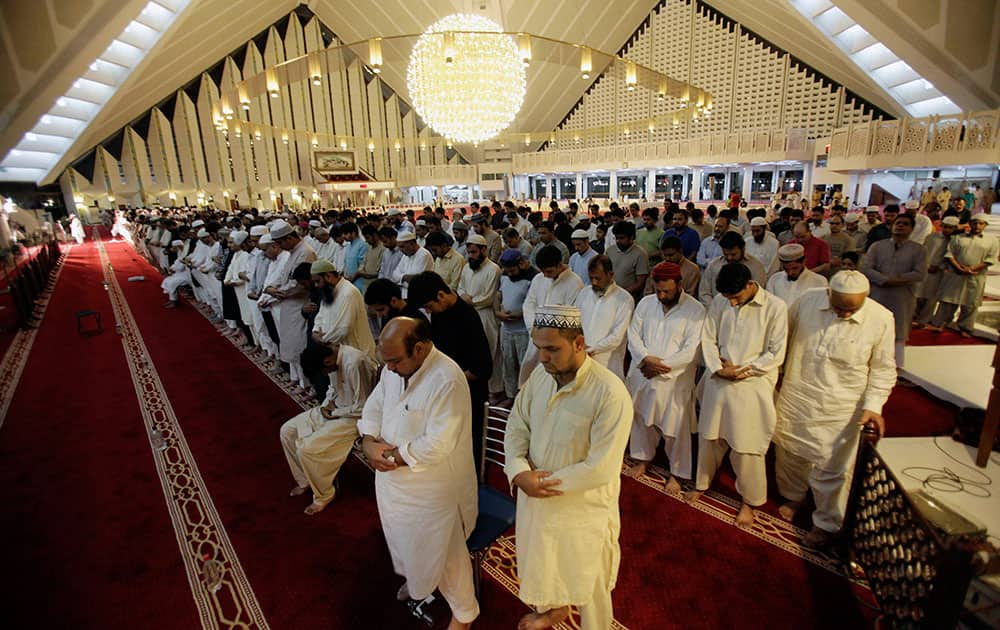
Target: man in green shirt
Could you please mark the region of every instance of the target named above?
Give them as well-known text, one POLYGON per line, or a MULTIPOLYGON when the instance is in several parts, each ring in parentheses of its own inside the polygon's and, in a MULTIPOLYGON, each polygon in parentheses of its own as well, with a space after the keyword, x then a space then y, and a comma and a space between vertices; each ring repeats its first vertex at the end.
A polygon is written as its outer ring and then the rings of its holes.
POLYGON ((659 242, 664 232, 658 225, 658 209, 650 207, 642 212, 642 219, 643 225, 637 230, 636 239, 636 244, 646 252, 649 258, 650 267, 656 265, 660 260, 659 242))

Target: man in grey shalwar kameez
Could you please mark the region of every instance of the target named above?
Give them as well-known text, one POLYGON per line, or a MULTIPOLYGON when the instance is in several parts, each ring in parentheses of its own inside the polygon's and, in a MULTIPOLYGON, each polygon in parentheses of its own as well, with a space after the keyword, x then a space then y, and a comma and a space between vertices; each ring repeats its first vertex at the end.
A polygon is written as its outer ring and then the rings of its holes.
POLYGON ((944 259, 950 241, 958 231, 959 219, 956 215, 943 218, 941 222, 941 231, 931 234, 924 243, 927 253, 928 273, 923 283, 918 286, 917 293, 919 310, 917 314, 917 322, 913 325, 918 328, 922 328, 929 324, 938 306, 941 279, 945 273, 945 268, 950 265, 944 259))
POLYGON ((970 336, 974 329, 978 308, 982 301, 986 283, 986 274, 990 266, 998 263, 998 243, 997 238, 983 234, 991 216, 982 212, 969 221, 969 234, 964 236, 956 236, 951 239, 945 258, 945 272, 942 277, 939 290, 940 303, 932 324, 937 329, 951 321, 956 311, 961 307, 958 325, 963 336, 970 336))
POLYGON ((895 351, 897 368, 903 366, 905 342, 909 335, 916 306, 915 288, 926 276, 926 251, 924 246, 908 239, 914 228, 913 215, 902 214, 893 222, 891 238, 878 241, 872 244, 862 262, 861 270, 872 283, 870 297, 892 312, 895 319, 895 351))

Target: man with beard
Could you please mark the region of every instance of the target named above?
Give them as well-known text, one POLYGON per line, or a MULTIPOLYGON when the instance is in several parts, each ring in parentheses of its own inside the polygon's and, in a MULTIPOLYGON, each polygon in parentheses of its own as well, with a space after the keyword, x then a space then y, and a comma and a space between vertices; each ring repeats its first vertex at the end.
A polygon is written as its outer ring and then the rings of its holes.
POLYGON ((969 221, 969 235, 953 237, 950 242, 945 257, 945 274, 942 278, 939 293, 940 304, 934 319, 934 330, 939 331, 943 325, 950 323, 957 310, 961 307, 958 325, 962 335, 966 337, 970 336, 974 330, 977 312, 982 300, 985 288, 986 274, 989 268, 997 263, 998 255, 998 243, 996 238, 983 233, 990 219, 990 214, 979 213, 969 221))
POLYGON ((611 258, 602 255, 592 259, 588 265, 590 286, 580 291, 574 304, 581 310, 587 354, 600 364, 606 367, 624 381, 624 362, 626 350, 626 337, 635 303, 631 295, 616 284, 611 258))
POLYGON ((431 253, 434 258, 432 270, 444 279, 446 283, 453 291, 458 289, 466 263, 465 259, 456 252, 448 243, 443 233, 437 232, 428 233, 425 243, 425 248, 431 253))
POLYGON ((689 259, 694 260, 699 251, 702 241, 699 233, 688 225, 688 215, 684 212, 678 210, 674 212, 672 219, 672 226, 663 233, 661 240, 670 236, 677 237, 681 242, 684 256, 689 259))
POLYGON ((719 243, 720 238, 729 231, 730 224, 728 218, 724 216, 718 216, 713 225, 713 235, 701 241, 695 260, 699 267, 704 270, 712 260, 722 255, 722 249, 719 243))
POLYGON ((538 273, 518 250, 507 250, 500 256, 503 275, 500 282, 499 294, 494 304, 496 316, 500 323, 500 348, 502 359, 502 371, 504 382, 504 390, 508 401, 512 401, 518 392, 518 377, 522 362, 530 342, 523 315, 523 305, 533 278, 538 273))
POLYGON ((468 236, 468 227, 466 223, 460 220, 455 220, 452 224, 452 231, 455 241, 452 247, 463 259, 467 256, 466 243, 468 236))
POLYGON ((755 216, 750 221, 750 228, 751 238, 745 242, 745 249, 746 253, 759 261, 764 268, 766 276, 769 277, 779 268, 777 255, 780 245, 777 239, 769 229, 765 217, 755 216))
POLYGON ((409 281, 416 275, 425 271, 430 271, 433 267, 433 259, 431 253, 417 244, 414 232, 405 231, 398 234, 397 243, 404 254, 389 278, 399 285, 405 298, 407 294, 409 281))
MULTIPOLYGON (((887 204, 883 210, 883 222, 875 224, 868 232, 865 248, 866 252, 878 241, 891 239, 892 233, 892 225, 899 215, 899 206, 896 204, 887 204)), ((869 206, 868 210, 869 214, 874 207, 877 215, 877 206, 869 206)), ((869 224, 871 220, 869 217, 869 224)))
POLYGON ((463 300, 445 284, 442 278, 433 272, 429 271, 416 275, 411 282, 409 300, 415 306, 421 307, 429 314, 431 323, 431 337, 436 348, 456 362, 465 374, 471 397, 473 452, 478 472, 482 456, 483 419, 484 405, 488 399, 488 385, 493 369, 491 347, 485 334, 480 316, 472 305, 463 300))
POLYGON ((951 240, 957 232, 959 224, 958 217, 950 216, 944 218, 941 222, 941 232, 931 234, 928 238, 925 245, 927 253, 927 276, 917 289, 918 305, 917 321, 913 324, 915 328, 924 328, 931 320, 938 306, 940 282, 943 276, 946 263, 944 258, 951 240))
POLYGON ((571 241, 575 251, 570 257, 569 264, 571 269, 581 280, 586 285, 590 284, 589 269, 589 262, 599 255, 590 245, 589 233, 581 229, 576 229, 572 234, 571 241))
MULTIPOLYGON (((661 240, 661 261, 675 263, 680 267, 682 276, 681 283, 685 293, 697 299, 698 289, 702 272, 698 265, 682 255, 682 243, 675 237, 667 237, 661 240)), ((650 293, 654 292, 651 276, 650 283, 647 288, 650 293)))
POLYGON ((761 262, 746 254, 744 238, 738 233, 733 231, 728 231, 721 236, 719 243, 722 251, 722 255, 711 261, 702 274, 699 286, 699 299, 706 308, 710 305, 716 294, 715 282, 722 267, 731 263, 740 263, 748 268, 754 281, 763 288, 767 281, 767 275, 761 262))
POLYGON ((926 251, 923 246, 908 239, 915 225, 912 215, 902 214, 894 218, 891 238, 874 242, 863 259, 861 270, 871 283, 870 297, 891 311, 895 319, 895 356, 897 369, 904 365, 905 343, 909 335, 916 306, 915 288, 926 276, 926 251))
POLYGON ((701 303, 683 290, 680 265, 672 262, 662 262, 653 269, 654 294, 644 297, 637 306, 628 329, 628 345, 632 358, 632 364, 625 382, 633 401, 634 417, 629 443, 631 458, 636 462, 625 473, 635 479, 646 473, 662 437, 670 466, 667 490, 679 493, 682 488, 675 477, 691 479, 692 455, 691 435, 695 428, 694 390, 705 310, 701 303))
POLYGON ((393 318, 402 316, 417 319, 426 319, 423 313, 417 308, 408 303, 402 296, 399 286, 386 279, 377 279, 370 284, 364 296, 364 300, 371 313, 380 320, 378 326, 380 331, 393 318))
POLYGON ((329 346, 338 345, 348 345, 374 358, 375 352, 374 339, 367 318, 367 314, 362 295, 354 285, 344 280, 328 261, 319 260, 312 263, 311 274, 322 277, 322 284, 319 288, 322 298, 313 326, 312 337, 315 342, 329 346))
POLYGON ((543 247, 550 246, 555 246, 561 253, 563 262, 568 263, 570 256, 569 251, 565 244, 558 240, 555 235, 553 222, 549 221, 543 221, 539 223, 537 230, 538 236, 538 242, 534 247, 531 253, 530 260, 532 265, 538 268, 537 255, 543 247))
POLYGON ((325 228, 319 227, 313 233, 313 245, 318 259, 324 259, 333 262, 336 257, 337 252, 342 246, 332 238, 329 230, 325 228))
POLYGON ((491 375, 488 386, 490 394, 498 394, 503 391, 503 378, 500 370, 495 367, 500 365, 499 346, 499 323, 493 311, 501 276, 501 268, 487 257, 487 248, 486 241, 479 233, 469 236, 467 247, 468 251, 468 264, 462 267, 457 295, 476 310, 487 338, 494 368, 491 375))
POLYGON ((502 243, 499 234, 493 230, 487 217, 482 214, 475 214, 471 219, 474 232, 483 237, 487 243, 486 248, 488 258, 494 262, 498 261, 502 250, 502 243))
POLYGON ((799 243, 790 243, 779 248, 778 256, 783 270, 771 276, 767 283, 767 290, 782 300, 790 308, 799 296, 811 289, 828 287, 826 278, 806 268, 804 260, 804 248, 799 243))

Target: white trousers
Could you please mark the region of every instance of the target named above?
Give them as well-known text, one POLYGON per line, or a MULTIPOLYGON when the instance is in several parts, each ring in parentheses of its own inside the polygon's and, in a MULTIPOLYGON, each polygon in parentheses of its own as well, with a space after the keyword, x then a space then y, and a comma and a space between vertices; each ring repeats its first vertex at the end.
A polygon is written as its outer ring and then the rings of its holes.
POLYGON ((818 528, 831 533, 837 533, 842 527, 847 505, 854 458, 850 458, 850 463, 845 470, 835 471, 825 470, 775 444, 776 450, 776 478, 779 491, 784 498, 800 503, 805 497, 808 491, 812 491, 816 508, 812 516, 813 524, 818 528))
POLYGON ((714 478, 718 469, 727 453, 736 474, 736 488, 742 498, 743 503, 752 507, 763 505, 767 498, 766 470, 764 456, 760 454, 739 453, 731 450, 727 442, 721 439, 710 440, 699 437, 699 450, 695 488, 699 491, 707 490, 714 478))
POLYGON ((677 439, 673 437, 663 435, 657 426, 647 426, 642 422, 634 420, 631 429, 629 443, 629 451, 632 458, 646 462, 652 461, 655 456, 657 448, 662 438, 664 445, 664 451, 669 461, 671 474, 686 479, 691 479, 691 441, 689 432, 677 439))
POLYGON ((188 278, 186 274, 176 273, 163 279, 160 286, 167 295, 170 301, 175 301, 178 299, 177 292, 180 287, 188 283, 188 278))
MULTIPOLYGON (((454 519, 454 526, 444 567, 440 581, 437 587, 448 604, 456 620, 462 623, 471 623, 479 616, 480 610, 475 591, 472 565, 460 519, 454 519)), ((430 596, 434 590, 432 586, 428 592, 415 592, 410 589, 410 596, 416 600, 423 600, 430 596)))
POLYGON ((300 488, 312 488, 314 503, 325 505, 334 499, 335 493, 333 482, 340 469, 350 454, 355 440, 358 436, 357 425, 358 418, 342 418, 326 420, 317 406, 297 415, 284 423, 279 432, 280 440, 293 477, 300 488))

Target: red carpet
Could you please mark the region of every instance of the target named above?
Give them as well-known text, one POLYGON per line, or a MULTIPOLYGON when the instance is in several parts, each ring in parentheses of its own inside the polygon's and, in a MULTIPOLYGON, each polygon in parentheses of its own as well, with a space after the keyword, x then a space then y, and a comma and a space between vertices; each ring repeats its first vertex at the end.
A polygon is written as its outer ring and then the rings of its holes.
POLYGON ((924 329, 913 329, 906 343, 910 346, 964 345, 976 345, 989 344, 994 343, 988 340, 976 337, 971 337, 967 338, 956 332, 948 329, 943 330, 939 333, 935 333, 924 329))
MULTIPOLYGON (((1 597, 13 627, 107 627, 115 625, 189 629, 199 625, 122 349, 105 292, 95 248, 89 242, 71 255, 0 436, 0 496, 17 508, 0 515, 0 533, 18 543, 8 555, 8 574, 19 576, 1 597), (106 333, 91 339, 76 337, 74 312, 84 307, 102 310, 106 333)), ((166 311, 157 273, 125 243, 106 243, 114 270, 208 490, 267 621, 274 628, 419 627, 393 596, 401 580, 393 574, 377 517, 371 473, 352 457, 342 472, 340 495, 324 513, 310 519, 300 513, 309 499, 286 496, 293 483, 278 441, 278 427, 301 409, 191 306, 166 311), (145 282, 127 282, 132 275, 146 275, 145 282)), ((869 613, 855 600, 851 583, 786 546, 740 530, 706 511, 688 506, 642 483, 625 479, 622 494, 622 566, 615 595, 616 619, 629 628, 717 627, 838 628, 869 627, 869 613)), ((891 434, 933 431, 953 419, 953 411, 917 390, 897 389, 886 409, 891 434)), ((513 628, 526 608, 498 582, 484 576, 483 614, 476 628, 513 628)), ((723 474, 718 488, 727 493, 732 480, 723 474)))
POLYGON ((197 619, 156 474, 106 292, 95 246, 75 247, 68 258, 0 432, 0 535, 4 540, 4 588, 0 590, 0 602, 5 628, 33 628, 196 627, 197 619), (77 336, 75 312, 87 308, 101 311, 105 332, 90 338, 77 336))

